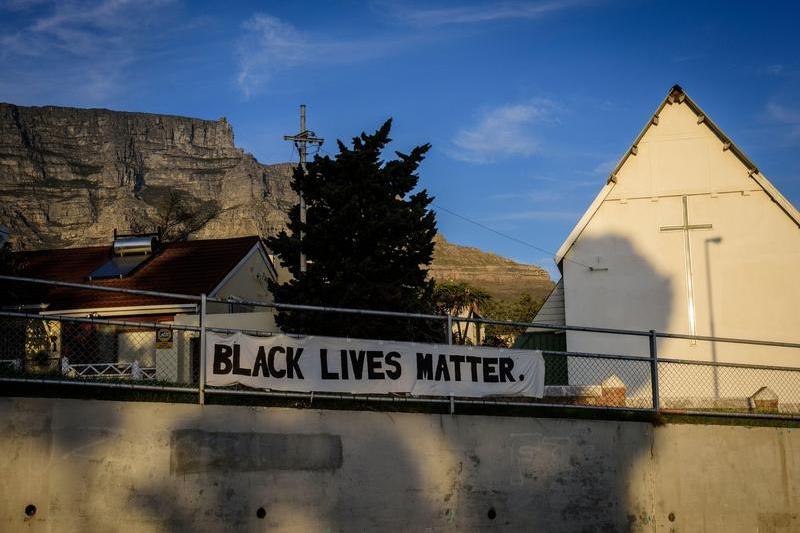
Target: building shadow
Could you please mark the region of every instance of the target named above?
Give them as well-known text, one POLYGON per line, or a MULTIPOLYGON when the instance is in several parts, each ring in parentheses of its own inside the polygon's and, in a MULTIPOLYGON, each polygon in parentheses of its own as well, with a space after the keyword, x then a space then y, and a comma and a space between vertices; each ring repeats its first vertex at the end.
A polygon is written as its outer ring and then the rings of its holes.
MULTIPOLYGON (((654 429, 649 423, 573 419, 318 409, 306 402, 284 407, 268 407, 38 399, 3 399, 5 412, 14 412, 4 429, 7 435, 28 427, 25 437, 4 445, 19 461, 7 467, 3 492, 11 494, 9 506, 19 511, 18 521, 65 531, 451 531, 645 531, 653 528, 651 449, 654 429), (8 484, 19 477, 19 467, 31 472, 24 487, 15 490, 8 484), (30 504, 39 510, 30 518, 22 512, 30 504)), ((672 305, 672 285, 625 239, 613 236, 581 240, 580 253, 592 251, 602 260, 596 271, 579 272, 584 282, 580 296, 590 297, 601 314, 596 321, 585 318, 583 325, 665 330, 672 305), (656 302, 656 312, 638 314, 636 324, 623 323, 630 298, 656 302), (616 276, 624 264, 627 276, 616 276)), ((593 385, 610 375, 618 375, 631 390, 649 386, 649 369, 632 371, 612 359, 570 366, 570 381, 583 375, 593 385)), ((620 353, 618 346, 578 336, 579 352, 620 353)), ((622 346, 642 355, 646 343, 622 346)), ((567 291, 572 272, 567 269, 567 291)))
POLYGON ((652 522, 647 464, 653 428, 647 423, 444 414, 325 410, 310 408, 263 407, 40 399, 3 399, 7 435, 15 434, 14 442, 5 441, 2 450, 14 453, 15 461, 7 464, 2 488, 13 520, 3 517, 12 531, 24 523, 35 529, 67 531, 484 531, 640 531, 652 522), (23 513, 28 504, 38 509, 30 518, 23 513))
MULTIPOLYGON (((667 331, 671 325, 673 310, 685 300, 668 276, 657 269, 648 258, 648 253, 641 250, 627 238, 614 233, 597 236, 587 235, 580 238, 564 260, 565 318, 568 325, 601 328, 646 331, 667 331)), ((570 358, 568 371, 570 385, 597 385, 610 376, 617 376, 625 383, 629 396, 650 399, 651 389, 650 368, 648 363, 606 359, 599 360, 570 358)), ((649 337, 643 336, 569 331, 567 335, 567 351, 619 355, 650 356, 649 337)), ((658 340, 658 346, 663 345, 663 340, 658 340)))
MULTIPOLYGON (((704 239, 705 270, 706 276, 707 296, 707 300, 709 319, 709 332, 711 337, 716 337, 716 327, 714 311, 714 303, 712 277, 712 270, 710 250, 710 246, 719 244, 723 241, 722 237, 713 237, 704 239)), ((713 374, 713 392, 715 400, 720 398, 719 369, 715 366, 712 370, 713 374)), ((711 353, 711 358, 713 363, 718 363, 717 342, 709 342, 711 353)))

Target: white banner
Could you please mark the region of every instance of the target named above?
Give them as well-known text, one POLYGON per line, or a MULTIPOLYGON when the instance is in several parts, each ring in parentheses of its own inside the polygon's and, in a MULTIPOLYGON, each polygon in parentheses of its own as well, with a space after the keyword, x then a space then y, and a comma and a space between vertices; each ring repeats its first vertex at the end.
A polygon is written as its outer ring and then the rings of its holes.
POLYGON ((544 361, 540 351, 521 350, 308 336, 301 338, 287 336, 257 337, 238 333, 227 335, 208 332, 206 373, 208 386, 226 386, 238 384, 254 388, 282 391, 376 394, 406 393, 415 396, 457 396, 461 397, 520 396, 542 397, 544 389, 544 361))

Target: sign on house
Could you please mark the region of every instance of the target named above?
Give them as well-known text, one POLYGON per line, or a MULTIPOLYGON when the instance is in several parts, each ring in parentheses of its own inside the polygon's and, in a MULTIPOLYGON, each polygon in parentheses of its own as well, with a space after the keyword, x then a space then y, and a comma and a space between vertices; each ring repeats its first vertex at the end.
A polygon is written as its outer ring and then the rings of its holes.
POLYGON ((280 391, 349 393, 356 394, 408 394, 414 396, 457 396, 462 397, 517 396, 542 397, 544 390, 544 361, 540 351, 504 349, 311 336, 298 338, 285 335, 259 337, 238 333, 227 335, 208 332, 206 373, 208 386, 242 385, 254 388, 280 391))
POLYGON ((160 328, 156 330, 156 349, 171 349, 173 346, 173 330, 170 328, 160 328))

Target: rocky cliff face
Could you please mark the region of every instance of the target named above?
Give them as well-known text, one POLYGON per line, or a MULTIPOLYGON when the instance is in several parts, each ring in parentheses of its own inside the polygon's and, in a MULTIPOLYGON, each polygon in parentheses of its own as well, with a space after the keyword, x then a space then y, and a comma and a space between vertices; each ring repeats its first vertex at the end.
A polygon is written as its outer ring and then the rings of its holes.
POLYGON ((547 271, 537 266, 521 264, 506 258, 471 247, 457 245, 449 242, 441 235, 437 235, 433 261, 429 269, 430 276, 437 281, 464 281, 484 289, 498 300, 514 300, 526 292, 535 298, 546 298, 554 285, 547 271))
MULTIPOLYGON (((268 237, 286 227, 288 209, 298 201, 289 185, 292 169, 290 164, 264 165, 234 145, 233 130, 226 120, 210 121, 183 117, 89 109, 50 107, 24 107, 0 103, 0 225, 8 226, 16 249, 51 248, 110 243, 114 229, 123 232, 153 228, 161 222, 164 199, 174 190, 196 207, 213 207, 219 215, 199 227, 189 236, 197 238, 218 238, 257 234, 268 237)), ((439 236, 430 275, 437 280, 463 280, 486 289, 496 297, 507 300, 527 291, 536 297, 545 296, 553 285, 546 271, 532 265, 522 265, 502 257, 447 242, 439 236)))
POLYGON ((114 228, 122 232, 154 226, 160 221, 159 208, 167 191, 176 190, 191 203, 214 207, 220 215, 193 233, 194 237, 235 236, 251 234, 271 235, 285 226, 287 210, 297 201, 289 186, 291 168, 288 164, 262 165, 249 154, 235 147, 232 129, 225 119, 211 121, 182 117, 92 109, 48 107, 23 107, 0 103, 0 224, 8 225, 17 248, 60 247, 110 242, 114 228))

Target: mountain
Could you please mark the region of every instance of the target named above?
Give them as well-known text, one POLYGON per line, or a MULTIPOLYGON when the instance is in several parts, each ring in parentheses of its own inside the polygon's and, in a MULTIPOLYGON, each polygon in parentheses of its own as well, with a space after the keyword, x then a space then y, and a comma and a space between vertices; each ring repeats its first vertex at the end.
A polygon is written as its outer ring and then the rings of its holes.
POLYGON ((429 269, 430 276, 437 281, 464 281, 484 289, 498 300, 514 300, 526 291, 536 299, 543 299, 548 295, 554 285, 547 271, 537 266, 518 263, 510 259, 472 247, 462 246, 448 242, 442 234, 436 236, 433 262, 429 269))
POLYGON ((188 206, 204 207, 220 214, 216 218, 193 233, 193 237, 232 236, 254 234, 269 235, 285 227, 287 210, 296 203, 296 196, 289 186, 290 164, 264 165, 234 145, 233 130, 224 118, 214 121, 174 116, 58 107, 24 107, 2 103, 0 107, 0 223, 9 227, 18 248, 60 247, 109 242, 115 228, 121 230, 152 228, 158 223, 166 194, 169 190, 177 191, 188 206))
MULTIPOLYGON (((274 234, 286 227, 288 209, 298 201, 289 185, 292 171, 290 163, 265 165, 235 146, 233 130, 225 118, 210 120, 154 114, 57 107, 24 107, 0 102, 0 224, 8 227, 18 250, 110 243, 114 229, 123 232, 155 228, 164 218, 165 200, 173 190, 190 207, 218 214, 206 223, 202 219, 189 235, 195 238, 274 234)), ((500 299, 513 298, 526 291, 537 297, 544 297, 553 285, 546 271, 536 266, 518 264, 506 258, 450 243, 439 235, 430 274, 437 280, 464 280, 481 287, 500 299)))

